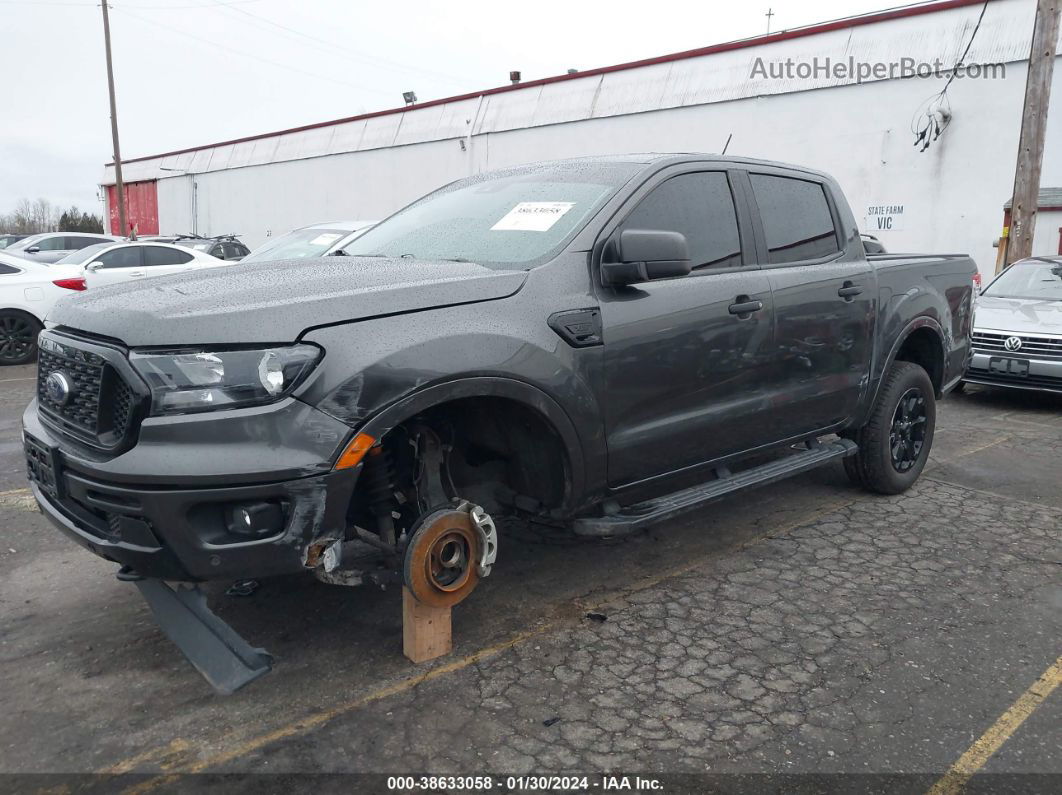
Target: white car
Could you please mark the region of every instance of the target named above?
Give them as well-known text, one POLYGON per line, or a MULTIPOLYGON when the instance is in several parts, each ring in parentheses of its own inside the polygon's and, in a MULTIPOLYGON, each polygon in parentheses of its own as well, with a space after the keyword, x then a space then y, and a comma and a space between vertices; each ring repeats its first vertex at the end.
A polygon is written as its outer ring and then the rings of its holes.
POLYGON ((217 267, 231 264, 203 252, 164 243, 123 241, 102 243, 85 248, 68 255, 56 263, 53 267, 82 267, 86 287, 90 289, 150 277, 166 275, 206 267, 217 267))
POLYGON ((80 267, 51 265, 0 255, 0 365, 13 365, 31 363, 37 355, 37 336, 43 326, 43 321, 57 300, 75 291, 86 289, 80 267))
POLYGON ((358 237, 378 222, 357 219, 356 221, 341 221, 318 224, 301 228, 267 241, 242 259, 243 263, 342 255, 343 247, 358 237))

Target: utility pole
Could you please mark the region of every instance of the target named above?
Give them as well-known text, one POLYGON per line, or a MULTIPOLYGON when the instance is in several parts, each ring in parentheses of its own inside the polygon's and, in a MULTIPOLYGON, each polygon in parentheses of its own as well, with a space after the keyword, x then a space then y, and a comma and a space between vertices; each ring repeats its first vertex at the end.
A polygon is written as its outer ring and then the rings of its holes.
POLYGON ((126 213, 124 187, 122 172, 113 71, 110 30, 107 0, 102 0, 101 5, 102 9, 108 85, 115 174, 115 192, 118 204, 119 230, 118 234, 122 236, 127 235, 129 231, 126 227, 126 213))
POLYGON ((1005 265, 1032 255, 1032 245, 1037 212, 1041 170, 1054 63, 1060 22, 1060 0, 1038 0, 1031 45, 1021 128, 1012 201, 1011 225, 1005 265))
POLYGON ((773 11, 770 7, 765 15, 767 19, 767 35, 771 34, 770 33, 771 25, 771 20, 774 15, 773 11))

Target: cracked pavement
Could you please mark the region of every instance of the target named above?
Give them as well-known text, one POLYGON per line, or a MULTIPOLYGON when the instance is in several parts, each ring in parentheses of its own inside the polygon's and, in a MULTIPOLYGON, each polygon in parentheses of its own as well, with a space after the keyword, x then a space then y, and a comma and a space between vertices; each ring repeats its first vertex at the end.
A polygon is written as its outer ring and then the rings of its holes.
MULTIPOLYGON (((226 598, 223 583, 211 588, 211 604, 246 637, 278 654, 275 672, 230 698, 216 698, 164 638, 131 587, 114 581, 113 566, 66 542, 23 502, 16 420, 33 382, 9 381, 0 387, 0 671, 8 720, 0 722, 0 773, 91 772, 453 773, 915 773, 931 784, 1062 652, 1062 400, 978 388, 943 402, 932 460, 920 484, 903 496, 879 498, 850 487, 839 465, 717 503, 708 511, 622 542, 584 542, 504 524, 496 572, 454 614, 454 654, 428 665, 413 666, 400 657, 401 627, 397 593, 330 587, 301 577, 266 581, 252 598, 226 598)), ((1062 773, 1062 692, 1055 692, 985 765, 986 773, 1062 773)))

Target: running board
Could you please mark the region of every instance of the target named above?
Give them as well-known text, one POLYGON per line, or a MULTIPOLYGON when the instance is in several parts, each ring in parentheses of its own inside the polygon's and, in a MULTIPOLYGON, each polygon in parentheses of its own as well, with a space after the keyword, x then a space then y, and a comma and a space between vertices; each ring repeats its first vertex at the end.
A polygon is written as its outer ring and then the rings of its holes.
POLYGON ((717 469, 717 479, 652 500, 625 507, 615 514, 577 519, 574 524, 574 533, 579 536, 610 537, 625 535, 636 532, 656 523, 671 519, 693 510, 709 502, 740 490, 765 485, 817 467, 836 459, 854 455, 859 449, 854 442, 842 438, 828 443, 810 442, 807 449, 735 474, 724 468, 717 469))
POLYGON ((228 695, 270 671, 273 657, 263 649, 251 647, 239 634, 208 608, 205 595, 199 587, 177 585, 175 589, 158 579, 134 579, 127 574, 124 579, 132 579, 149 605, 160 627, 198 671, 219 693, 228 695))

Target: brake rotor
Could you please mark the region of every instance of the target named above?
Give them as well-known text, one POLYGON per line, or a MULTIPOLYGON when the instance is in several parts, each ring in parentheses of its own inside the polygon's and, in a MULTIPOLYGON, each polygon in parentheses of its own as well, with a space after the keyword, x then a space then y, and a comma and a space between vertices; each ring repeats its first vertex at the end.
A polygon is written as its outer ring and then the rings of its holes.
POLYGON ((477 563, 481 555, 479 534, 468 511, 441 509, 423 517, 411 537, 405 553, 404 568, 404 583, 419 602, 432 607, 450 607, 464 600, 478 584, 477 563))

